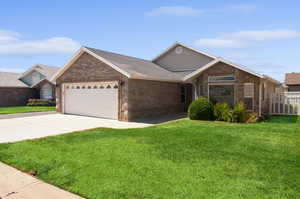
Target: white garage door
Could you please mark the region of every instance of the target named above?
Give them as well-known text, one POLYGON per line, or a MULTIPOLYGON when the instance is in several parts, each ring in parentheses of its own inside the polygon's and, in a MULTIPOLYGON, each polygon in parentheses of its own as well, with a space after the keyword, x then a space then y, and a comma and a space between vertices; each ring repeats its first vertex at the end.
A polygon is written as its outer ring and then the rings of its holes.
POLYGON ((79 83, 72 83, 64 84, 64 113, 71 114, 89 116, 105 118, 114 119, 118 119, 118 82, 101 82, 79 83))

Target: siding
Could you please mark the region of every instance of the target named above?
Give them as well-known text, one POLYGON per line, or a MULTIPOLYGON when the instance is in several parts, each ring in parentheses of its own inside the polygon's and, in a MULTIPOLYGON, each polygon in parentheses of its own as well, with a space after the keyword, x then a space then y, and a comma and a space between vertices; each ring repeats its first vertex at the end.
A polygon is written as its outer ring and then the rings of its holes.
POLYGON ((176 71, 184 69, 191 69, 195 70, 205 65, 211 61, 213 60, 213 59, 205 55, 200 54, 184 47, 181 48, 183 48, 183 52, 181 54, 177 54, 175 51, 176 46, 175 48, 171 49, 164 55, 155 61, 155 63, 166 69, 170 71, 176 71))

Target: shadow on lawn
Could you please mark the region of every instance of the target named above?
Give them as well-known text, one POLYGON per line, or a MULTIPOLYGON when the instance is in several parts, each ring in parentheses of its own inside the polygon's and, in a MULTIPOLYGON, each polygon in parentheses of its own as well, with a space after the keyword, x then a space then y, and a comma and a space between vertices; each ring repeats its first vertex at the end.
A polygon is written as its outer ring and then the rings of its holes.
POLYGON ((275 116, 269 117, 271 118, 266 121, 269 123, 283 123, 281 124, 288 123, 286 124, 291 123, 300 123, 300 121, 299 116, 294 115, 290 115, 288 116, 275 116))

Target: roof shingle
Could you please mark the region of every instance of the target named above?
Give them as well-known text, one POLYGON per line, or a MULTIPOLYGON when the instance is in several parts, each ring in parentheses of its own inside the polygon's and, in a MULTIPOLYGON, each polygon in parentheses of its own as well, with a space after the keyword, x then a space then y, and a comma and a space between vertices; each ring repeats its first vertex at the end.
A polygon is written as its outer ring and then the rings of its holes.
POLYGON ((285 77, 285 84, 288 85, 300 85, 300 73, 287 73, 285 77))
POLYGON ((85 47, 85 48, 99 56, 105 59, 111 63, 117 66, 128 73, 131 77, 136 78, 140 77, 143 78, 156 80, 154 79, 163 79, 171 81, 180 81, 180 75, 169 71, 161 67, 150 61, 138 58, 122 55, 115 53, 110 52, 92 48, 88 47, 85 47))
POLYGON ((17 87, 24 88, 28 87, 27 85, 18 79, 19 78, 21 74, 17 73, 5 72, 0 72, 0 87, 17 87))

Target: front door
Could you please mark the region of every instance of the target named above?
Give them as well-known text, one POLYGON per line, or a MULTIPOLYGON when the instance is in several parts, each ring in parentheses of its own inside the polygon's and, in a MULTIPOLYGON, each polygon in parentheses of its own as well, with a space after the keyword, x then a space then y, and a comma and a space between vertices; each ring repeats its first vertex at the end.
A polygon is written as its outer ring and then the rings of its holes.
POLYGON ((209 98, 212 102, 217 103, 226 103, 230 105, 232 108, 234 105, 234 85, 209 85, 209 98))

